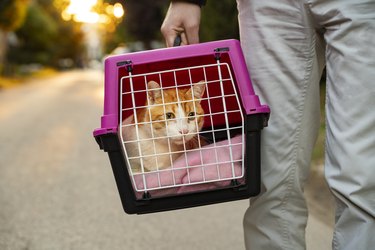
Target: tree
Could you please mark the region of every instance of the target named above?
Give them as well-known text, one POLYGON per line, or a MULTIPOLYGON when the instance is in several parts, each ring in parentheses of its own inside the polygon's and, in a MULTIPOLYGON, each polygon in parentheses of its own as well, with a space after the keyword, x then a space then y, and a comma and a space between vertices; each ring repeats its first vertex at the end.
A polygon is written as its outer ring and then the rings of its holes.
POLYGON ((7 33, 15 30, 19 28, 23 23, 25 19, 28 4, 28 0, 0 0, 0 74, 2 73, 7 51, 7 33))
POLYGON ((62 20, 59 10, 52 4, 52 0, 38 0, 31 3, 27 12, 26 20, 23 26, 15 32, 19 41, 17 46, 10 47, 8 55, 9 62, 16 64, 24 64, 37 63, 43 65, 47 65, 51 67, 58 67, 61 59, 69 59, 79 65, 81 54, 84 53, 83 44, 83 35, 79 24, 62 20))
POLYGON ((130 39, 137 41, 142 41, 146 49, 151 49, 151 42, 160 36, 160 27, 162 23, 164 17, 163 10, 165 3, 159 1, 151 0, 145 0, 141 1, 137 0, 129 0, 125 2, 126 15, 123 24, 117 28, 127 29, 127 34, 131 37, 127 37, 127 42, 130 39))
POLYGON ((55 44, 53 50, 52 56, 50 61, 50 65, 57 67, 59 66, 59 61, 62 59, 67 59, 72 60, 74 64, 73 66, 81 66, 82 60, 85 54, 84 35, 82 31, 82 25, 73 21, 66 21, 62 19, 61 14, 62 10, 68 5, 69 1, 65 0, 38 0, 38 3, 43 9, 54 21, 57 27, 57 34, 54 38, 52 42, 55 44))
POLYGON ((20 27, 23 23, 26 15, 28 0, 0 0, 0 29, 5 32, 9 31, 13 31, 20 27))
POLYGON ((233 38, 234 39, 239 39, 238 18, 236 2, 232 0, 220 0, 220 4, 218 1, 208 0, 206 5, 202 9, 202 13, 200 33, 200 38, 201 42, 207 41, 227 39, 233 38))
MULTIPOLYGON (((118 26, 114 35, 107 42, 108 50, 114 49, 118 43, 137 41, 142 41, 146 46, 146 48, 150 48, 150 42, 154 40, 163 40, 160 32, 160 28, 169 4, 169 1, 148 0, 141 1, 135 0, 124 1, 126 13, 123 22, 118 26)), ((209 0, 206 5, 202 7, 202 16, 200 30, 200 41, 203 42, 215 40, 234 38, 235 39, 239 39, 237 11, 237 7, 234 0, 221 0, 219 1, 209 0)))
POLYGON ((30 5, 26 17, 25 23, 19 30, 15 31, 19 41, 18 47, 10 47, 8 58, 11 63, 27 64, 32 63, 45 64, 49 61, 55 45, 53 42, 57 33, 57 26, 54 20, 38 5, 34 3, 30 5))

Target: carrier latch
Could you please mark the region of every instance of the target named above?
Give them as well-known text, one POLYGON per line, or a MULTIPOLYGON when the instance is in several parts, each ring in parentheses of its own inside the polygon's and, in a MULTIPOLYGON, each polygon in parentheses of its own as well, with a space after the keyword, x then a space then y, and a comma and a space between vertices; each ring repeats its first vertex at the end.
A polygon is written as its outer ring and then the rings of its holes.
POLYGON ((221 56, 221 54, 229 51, 230 50, 229 47, 221 47, 223 48, 218 48, 214 49, 215 54, 215 58, 216 60, 220 60, 221 56))
POLYGON ((125 60, 127 61, 122 61, 117 63, 117 65, 118 67, 123 66, 125 66, 128 72, 132 72, 133 68, 133 65, 131 60, 125 60))

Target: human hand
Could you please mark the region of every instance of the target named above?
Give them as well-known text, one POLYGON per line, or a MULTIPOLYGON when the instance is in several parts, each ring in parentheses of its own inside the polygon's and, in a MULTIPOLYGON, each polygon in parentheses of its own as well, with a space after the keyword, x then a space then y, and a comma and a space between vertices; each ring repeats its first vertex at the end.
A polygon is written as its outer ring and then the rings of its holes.
POLYGON ((190 44, 199 43, 199 28, 201 13, 201 9, 198 5, 190 3, 184 2, 171 2, 163 23, 161 27, 161 31, 166 41, 167 48, 173 46, 174 41, 177 36, 181 35, 181 45, 185 45, 190 44))

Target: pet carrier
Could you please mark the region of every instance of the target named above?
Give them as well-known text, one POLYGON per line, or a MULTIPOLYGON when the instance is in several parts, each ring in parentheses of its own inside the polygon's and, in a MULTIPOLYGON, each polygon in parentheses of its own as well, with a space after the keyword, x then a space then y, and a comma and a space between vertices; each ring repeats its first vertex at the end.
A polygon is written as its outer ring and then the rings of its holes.
POLYGON ((260 190, 260 132, 267 124, 270 111, 268 105, 261 105, 258 97, 254 92, 238 40, 224 40, 192 45, 130 53, 121 55, 108 57, 105 61, 105 90, 104 113, 101 119, 101 128, 94 130, 94 136, 101 149, 108 153, 125 213, 148 213, 210 204, 247 198, 257 195, 260 190))

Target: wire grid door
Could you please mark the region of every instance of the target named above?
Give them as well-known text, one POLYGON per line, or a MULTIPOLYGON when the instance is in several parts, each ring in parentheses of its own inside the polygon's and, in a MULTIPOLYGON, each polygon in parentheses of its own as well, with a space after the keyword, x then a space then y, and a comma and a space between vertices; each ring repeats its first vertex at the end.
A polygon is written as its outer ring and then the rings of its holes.
POLYGON ((235 84, 228 64, 218 62, 213 64, 139 74, 130 74, 121 78, 120 114, 119 135, 122 143, 124 154, 135 191, 144 192, 210 183, 242 179, 245 171, 243 158, 245 153, 244 130, 244 119, 235 84))

